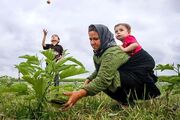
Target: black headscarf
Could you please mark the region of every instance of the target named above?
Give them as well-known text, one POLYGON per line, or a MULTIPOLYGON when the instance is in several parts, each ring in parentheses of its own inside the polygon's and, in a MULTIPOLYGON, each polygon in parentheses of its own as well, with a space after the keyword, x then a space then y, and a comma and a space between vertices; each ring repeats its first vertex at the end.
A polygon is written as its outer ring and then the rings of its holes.
MULTIPOLYGON (((107 48, 117 45, 116 44, 114 37, 114 36, 105 25, 99 24, 94 24, 89 26, 93 26, 95 27, 97 31, 96 32, 98 33, 100 40, 101 44, 100 42, 100 48, 98 50, 94 50, 94 55, 99 56, 101 56, 107 48)), ((92 30, 88 29, 90 30, 88 31, 94 31, 92 30)))

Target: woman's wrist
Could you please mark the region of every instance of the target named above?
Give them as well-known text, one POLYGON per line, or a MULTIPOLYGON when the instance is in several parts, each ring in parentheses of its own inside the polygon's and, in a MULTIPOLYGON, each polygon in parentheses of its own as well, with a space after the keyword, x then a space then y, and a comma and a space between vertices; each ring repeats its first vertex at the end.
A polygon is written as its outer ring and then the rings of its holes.
POLYGON ((87 95, 87 91, 85 89, 81 89, 77 92, 80 94, 77 95, 81 98, 87 95))

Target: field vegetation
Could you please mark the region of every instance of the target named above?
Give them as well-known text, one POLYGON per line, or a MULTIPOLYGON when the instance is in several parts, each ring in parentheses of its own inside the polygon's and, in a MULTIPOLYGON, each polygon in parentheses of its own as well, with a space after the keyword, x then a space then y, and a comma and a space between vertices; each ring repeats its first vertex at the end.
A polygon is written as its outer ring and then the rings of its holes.
POLYGON ((54 56, 52 50, 47 51, 43 51, 41 52, 45 57, 44 61, 36 56, 32 56, 26 55, 19 57, 26 60, 15 66, 22 75, 20 79, 15 78, 8 76, 0 76, 0 120, 29 120, 33 119, 40 120, 179 120, 180 118, 180 70, 179 72, 180 65, 169 64, 163 65, 160 64, 156 66, 156 71, 168 71, 166 70, 174 71, 174 75, 166 75, 158 76, 158 80, 157 85, 161 91, 161 95, 157 98, 149 100, 142 100, 136 101, 136 104, 127 108, 122 107, 115 101, 110 98, 102 92, 92 97, 86 97, 80 100, 73 108, 69 110, 64 112, 59 110, 62 108, 62 104, 66 102, 68 98, 63 95, 63 92, 66 92, 76 90, 80 88, 83 84, 84 78, 73 78, 72 76, 80 74, 87 72, 84 67, 79 61, 72 57, 68 57, 66 53, 64 53, 63 59, 58 62, 53 60, 54 56), (53 79, 56 74, 59 74, 60 78, 60 86, 53 86, 53 79), (42 66, 42 62, 46 62, 48 64, 44 69, 42 66))

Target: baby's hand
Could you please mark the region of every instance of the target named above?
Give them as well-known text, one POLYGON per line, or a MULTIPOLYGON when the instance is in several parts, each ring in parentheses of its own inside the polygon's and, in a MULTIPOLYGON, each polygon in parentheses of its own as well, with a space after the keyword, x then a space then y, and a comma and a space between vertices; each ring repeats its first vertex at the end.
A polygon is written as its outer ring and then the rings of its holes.
POLYGON ((47 29, 43 29, 43 32, 45 36, 46 36, 48 32, 47 29))
POLYGON ((123 50, 125 48, 121 45, 119 45, 120 49, 123 50))

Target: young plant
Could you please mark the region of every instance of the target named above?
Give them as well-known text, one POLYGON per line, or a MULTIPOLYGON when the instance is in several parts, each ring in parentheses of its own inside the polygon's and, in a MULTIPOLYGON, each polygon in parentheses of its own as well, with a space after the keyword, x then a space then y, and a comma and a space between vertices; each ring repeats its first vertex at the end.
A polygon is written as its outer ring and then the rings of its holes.
POLYGON ((158 80, 161 82, 165 82, 169 84, 166 85, 166 89, 165 90, 166 92, 167 104, 169 100, 169 96, 171 93, 175 94, 179 94, 180 92, 180 64, 177 64, 176 66, 173 64, 169 64, 161 65, 163 64, 158 64, 155 69, 156 70, 160 70, 161 72, 167 70, 169 70, 174 72, 178 75, 161 76, 158 77, 158 80))
POLYGON ((74 58, 70 56, 71 57, 67 57, 66 50, 63 54, 61 59, 57 61, 53 58, 55 58, 54 50, 50 49, 46 51, 41 51, 41 52, 45 57, 45 59, 40 60, 37 56, 29 55, 20 56, 20 58, 22 58, 26 60, 25 62, 21 62, 18 66, 17 64, 16 67, 20 72, 22 75, 23 80, 27 81, 30 85, 31 84, 35 97, 37 101, 37 111, 39 112, 43 111, 44 106, 46 106, 47 102, 47 94, 49 90, 50 85, 53 83, 55 75, 57 75, 57 73, 60 77, 60 81, 65 78, 80 74, 85 73, 87 72, 84 67, 83 64, 74 58), (42 63, 45 62, 46 62, 46 67, 44 68, 42 67, 42 63))

